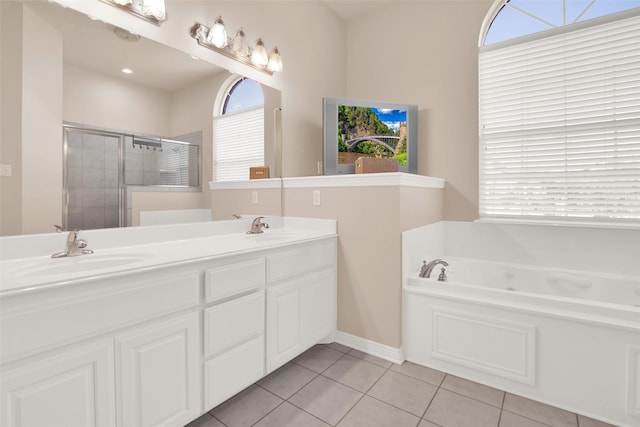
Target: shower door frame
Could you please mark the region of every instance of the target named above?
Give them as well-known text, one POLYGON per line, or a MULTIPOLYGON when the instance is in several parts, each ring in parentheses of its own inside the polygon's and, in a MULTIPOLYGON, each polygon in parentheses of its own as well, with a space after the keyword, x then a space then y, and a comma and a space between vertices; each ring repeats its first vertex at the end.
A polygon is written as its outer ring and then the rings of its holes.
MULTIPOLYGON (((124 139, 129 135, 114 131, 99 129, 78 124, 64 122, 63 125, 63 182, 62 197, 63 203, 62 210, 63 212, 62 225, 65 230, 69 230, 68 218, 70 197, 69 193, 68 162, 68 132, 77 132, 83 134, 88 134, 106 136, 114 138, 118 138, 118 146, 117 150, 118 156, 118 166, 117 170, 118 178, 118 227, 125 227, 127 224, 126 220, 127 210, 126 192, 124 182, 124 139)), ((97 229, 104 229, 108 227, 94 228, 97 229)))

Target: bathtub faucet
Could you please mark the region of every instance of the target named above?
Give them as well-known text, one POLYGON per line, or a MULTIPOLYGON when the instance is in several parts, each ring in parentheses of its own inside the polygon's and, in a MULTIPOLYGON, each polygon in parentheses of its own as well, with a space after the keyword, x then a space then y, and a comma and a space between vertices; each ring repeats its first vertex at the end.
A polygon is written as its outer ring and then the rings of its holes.
POLYGON ((419 277, 424 278, 430 278, 431 273, 435 266, 440 264, 446 267, 449 265, 447 262, 441 259, 437 259, 428 263, 424 260, 419 275, 419 277))

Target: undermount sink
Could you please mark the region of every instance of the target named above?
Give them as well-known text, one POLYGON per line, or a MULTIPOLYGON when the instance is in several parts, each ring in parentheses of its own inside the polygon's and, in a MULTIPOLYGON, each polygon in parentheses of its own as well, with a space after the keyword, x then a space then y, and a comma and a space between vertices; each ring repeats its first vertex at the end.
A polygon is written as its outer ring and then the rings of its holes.
POLYGON ((27 266, 23 266, 13 272, 17 276, 35 276, 52 275, 69 274, 87 272, 94 270, 100 270, 132 264, 150 259, 153 255, 145 254, 123 254, 103 255, 90 254, 77 256, 51 259, 40 262, 34 262, 27 266))

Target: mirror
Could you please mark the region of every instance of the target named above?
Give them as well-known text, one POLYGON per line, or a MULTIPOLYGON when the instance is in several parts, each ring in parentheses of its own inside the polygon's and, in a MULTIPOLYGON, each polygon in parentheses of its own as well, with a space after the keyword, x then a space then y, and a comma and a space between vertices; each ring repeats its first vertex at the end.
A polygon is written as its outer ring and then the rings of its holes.
MULTIPOLYGON (((44 21, 51 31, 60 35, 62 50, 62 87, 55 95, 62 98, 61 119, 58 133, 62 134, 62 123, 70 123, 104 131, 111 130, 167 138, 202 132, 200 189, 177 189, 137 187, 127 190, 126 201, 135 218, 144 210, 206 209, 211 208, 211 194, 208 184, 212 176, 212 128, 214 105, 218 91, 231 75, 227 70, 207 61, 196 59, 185 53, 97 20, 92 20, 84 14, 51 2, 25 1, 32 14, 30 27, 37 29, 39 20, 44 21), (125 75, 122 71, 125 66, 134 72, 125 75)), ((3 227, 2 235, 45 233, 53 231, 51 224, 61 222, 54 216, 33 219, 35 210, 25 205, 25 199, 37 199, 42 192, 52 195, 47 203, 52 210, 57 210, 62 190, 62 136, 58 141, 48 142, 48 149, 32 156, 24 156, 24 146, 21 167, 15 169, 25 171, 39 169, 40 180, 45 181, 45 169, 36 162, 43 162, 43 153, 48 150, 47 162, 56 164, 50 173, 54 176, 48 188, 35 188, 37 179, 22 179, 21 223, 14 227, 3 227), (25 198, 25 191, 34 193, 25 198), (52 162, 57 156, 59 161, 52 162)), ((274 169, 276 156, 275 149, 274 110, 280 106, 280 92, 263 85, 265 92, 265 162, 274 169)), ((40 65, 44 65, 54 54, 45 41, 38 49, 23 49, 23 56, 44 52, 48 56, 40 65)), ((23 114, 22 119, 26 122, 38 122, 41 116, 31 116, 31 120, 23 114)), ((43 67, 37 73, 50 74, 50 70, 43 67)), ((3 44, 3 62, 7 60, 3 44)), ((22 57, 23 64, 31 60, 22 57)), ((3 198, 3 204, 12 201, 3 198)), ((138 225, 134 218, 132 225, 138 225)), ((35 200, 32 207, 38 206, 35 200)), ((33 148, 38 149, 32 141, 33 148)))

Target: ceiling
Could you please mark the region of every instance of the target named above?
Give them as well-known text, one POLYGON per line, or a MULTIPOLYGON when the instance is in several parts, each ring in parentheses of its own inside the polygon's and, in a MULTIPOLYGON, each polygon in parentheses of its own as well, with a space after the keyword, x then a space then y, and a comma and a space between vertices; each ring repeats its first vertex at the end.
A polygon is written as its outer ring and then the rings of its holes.
POLYGON ((29 2, 31 8, 55 28, 62 33, 64 62, 106 74, 121 79, 126 79, 150 87, 171 92, 201 80, 223 70, 208 62, 195 59, 183 52, 144 38, 134 41, 128 41, 117 36, 114 32, 115 27, 102 21, 92 20, 83 14, 68 8, 63 8, 54 2, 29 2), (120 70, 125 67, 133 70, 133 74, 126 75, 120 70))

